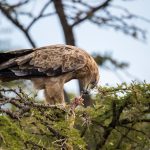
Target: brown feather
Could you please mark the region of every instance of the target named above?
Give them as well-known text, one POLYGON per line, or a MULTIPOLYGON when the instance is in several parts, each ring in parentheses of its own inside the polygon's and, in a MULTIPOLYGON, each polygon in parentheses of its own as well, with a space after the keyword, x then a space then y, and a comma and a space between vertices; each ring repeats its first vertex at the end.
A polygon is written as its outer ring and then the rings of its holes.
POLYGON ((92 57, 85 51, 79 48, 73 46, 67 45, 52 45, 50 46, 33 49, 22 50, 4 53, 4 57, 0 52, 0 59, 4 60, 0 62, 0 78, 7 78, 16 79, 25 78, 30 79, 35 83, 37 87, 41 88, 45 88, 46 97, 48 102, 51 103, 52 100, 53 102, 54 103, 63 103, 64 100, 63 95, 63 88, 64 84, 72 79, 79 79, 86 90, 90 83, 94 85, 98 83, 99 77, 98 67, 96 63, 92 57), (9 56, 8 59, 6 56, 9 56))

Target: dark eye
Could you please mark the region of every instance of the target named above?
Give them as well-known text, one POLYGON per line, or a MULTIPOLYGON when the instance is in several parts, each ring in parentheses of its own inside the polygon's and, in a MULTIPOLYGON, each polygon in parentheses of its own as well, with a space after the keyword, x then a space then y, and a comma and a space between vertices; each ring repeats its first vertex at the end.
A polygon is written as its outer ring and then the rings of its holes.
POLYGON ((97 81, 95 77, 94 79, 91 80, 91 84, 96 84, 97 81))
POLYGON ((92 85, 96 85, 96 81, 92 81, 91 83, 92 85))
POLYGON ((90 88, 92 89, 96 86, 96 82, 91 82, 90 85, 91 85, 90 88))

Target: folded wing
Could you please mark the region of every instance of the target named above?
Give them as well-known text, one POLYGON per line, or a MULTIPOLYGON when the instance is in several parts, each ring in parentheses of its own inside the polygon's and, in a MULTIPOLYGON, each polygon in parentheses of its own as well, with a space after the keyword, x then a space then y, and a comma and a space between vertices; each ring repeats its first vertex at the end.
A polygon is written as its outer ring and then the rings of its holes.
POLYGON ((82 50, 72 46, 64 45, 55 45, 51 46, 34 49, 31 49, 15 51, 11 52, 4 53, 0 53, 0 77, 16 77, 20 78, 23 77, 35 77, 54 76, 58 76, 63 74, 66 73, 80 69, 85 66, 86 62, 86 53, 82 50))

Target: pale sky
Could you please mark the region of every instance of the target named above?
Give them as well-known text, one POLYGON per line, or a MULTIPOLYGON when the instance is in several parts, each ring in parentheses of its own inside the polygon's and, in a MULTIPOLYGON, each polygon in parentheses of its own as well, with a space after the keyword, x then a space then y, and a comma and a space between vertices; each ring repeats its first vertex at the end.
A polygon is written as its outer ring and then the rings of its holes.
MULTIPOLYGON (((118 32, 108 28, 99 28, 98 26, 94 25, 87 21, 75 28, 74 33, 75 31, 76 42, 78 47, 80 47, 84 49, 91 54, 96 53, 111 53, 113 57, 119 61, 124 61, 129 63, 130 65, 126 72, 128 72, 142 81, 145 80, 149 83, 150 81, 150 24, 146 23, 137 22, 145 29, 149 32, 147 37, 148 37, 146 42, 142 42, 134 39, 118 31, 118 32)), ((59 21, 57 17, 51 17, 51 19, 43 19, 33 26, 32 31, 32 36, 36 42, 38 46, 42 46, 59 43, 64 43, 64 40, 61 28, 59 24, 59 21)), ((12 45, 17 46, 14 48, 31 48, 30 44, 25 39, 24 35, 9 22, 5 19, 1 17, 3 15, 0 15, 1 20, 0 21, 0 28, 7 26, 12 29, 12 32, 0 35, 0 39, 3 39, 5 37, 11 40, 12 45)), ((100 75, 101 79, 99 84, 102 85, 108 84, 111 85, 115 85, 124 81, 129 83, 136 78, 132 77, 128 77, 123 73, 119 70, 114 73, 110 71, 100 68, 100 75), (123 80, 120 80, 115 74, 120 74, 123 80)), ((150 19, 150 0, 136 0, 132 2, 123 3, 125 7, 129 8, 131 12, 150 19)), ((72 83, 67 84, 66 89, 72 91, 77 91, 76 84, 75 82, 70 82, 72 83)), ((120 4, 121 4, 121 0, 115 0, 120 4)))

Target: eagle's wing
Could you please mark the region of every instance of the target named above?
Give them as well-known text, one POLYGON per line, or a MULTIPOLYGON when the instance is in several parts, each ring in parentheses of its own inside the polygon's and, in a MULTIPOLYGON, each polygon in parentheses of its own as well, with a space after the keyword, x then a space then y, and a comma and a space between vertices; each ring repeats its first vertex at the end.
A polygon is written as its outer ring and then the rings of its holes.
POLYGON ((10 73, 11 70, 11 76, 12 74, 12 73, 17 76, 29 77, 46 76, 57 76, 68 72, 75 71, 85 66, 86 62, 86 59, 85 52, 75 47, 66 45, 55 45, 51 46, 35 49, 22 56, 17 56, 10 59, 1 63, 0 64, 0 76, 4 71, 6 75, 10 73))
POLYGON ((0 64, 4 62, 9 60, 10 59, 14 58, 15 57, 19 57, 30 53, 33 52, 33 49, 21 49, 23 50, 19 50, 4 52, 0 52, 0 64))

